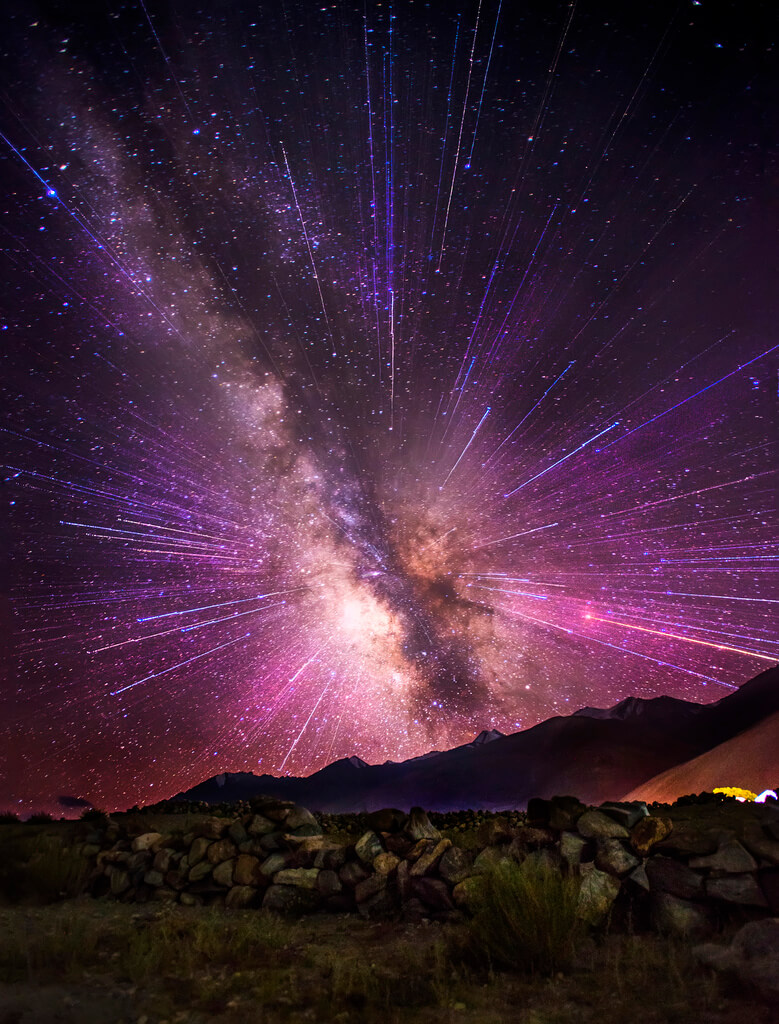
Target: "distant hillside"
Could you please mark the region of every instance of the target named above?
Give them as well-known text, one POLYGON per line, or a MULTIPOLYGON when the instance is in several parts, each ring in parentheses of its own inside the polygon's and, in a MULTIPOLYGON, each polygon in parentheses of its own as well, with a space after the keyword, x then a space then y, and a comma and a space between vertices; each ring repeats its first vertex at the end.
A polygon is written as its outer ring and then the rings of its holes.
MULTIPOLYGON (((431 810, 524 808, 531 797, 571 793, 592 804, 622 797, 626 792, 638 792, 642 785, 753 729, 772 736, 770 718, 779 711, 779 669, 768 670, 714 704, 700 705, 665 697, 648 700, 630 698, 607 710, 585 708, 570 717, 549 719, 533 728, 507 736, 486 730, 470 744, 397 763, 369 765, 355 757, 339 760, 307 778, 279 778, 232 772, 210 779, 178 795, 177 799, 226 802, 266 793, 292 799, 312 809, 331 813, 370 810, 391 806, 407 809, 416 803, 431 810)), ((767 745, 761 756, 766 776, 779 782, 779 743, 767 745)), ((742 778, 728 784, 749 785, 742 778)))

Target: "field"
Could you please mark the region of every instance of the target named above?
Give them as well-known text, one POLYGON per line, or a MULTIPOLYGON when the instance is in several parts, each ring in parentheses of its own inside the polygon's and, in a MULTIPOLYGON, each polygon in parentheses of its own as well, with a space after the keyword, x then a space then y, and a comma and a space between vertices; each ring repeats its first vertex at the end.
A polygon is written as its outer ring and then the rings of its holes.
MULTIPOLYGON (((356 915, 319 914, 292 921, 262 911, 157 904, 128 904, 76 895, 83 882, 83 864, 63 852, 63 845, 78 840, 85 823, 0 825, 0 1024, 178 1024, 217 1021, 226 1024, 280 1024, 284 1022, 385 1022, 389 1024, 448 1022, 543 1024, 775 1024, 775 1011, 750 992, 696 965, 689 944, 666 937, 608 926, 593 932, 568 928, 563 891, 531 877, 530 882, 546 900, 541 928, 517 937, 490 916, 446 922, 367 921, 356 915)), ((439 823, 439 828, 467 848, 486 816, 439 823)), ((145 816, 148 828, 190 828, 193 816, 145 816)), ((327 821, 327 832, 350 840, 360 823, 327 821)), ((678 807, 679 822, 697 811, 678 807)))

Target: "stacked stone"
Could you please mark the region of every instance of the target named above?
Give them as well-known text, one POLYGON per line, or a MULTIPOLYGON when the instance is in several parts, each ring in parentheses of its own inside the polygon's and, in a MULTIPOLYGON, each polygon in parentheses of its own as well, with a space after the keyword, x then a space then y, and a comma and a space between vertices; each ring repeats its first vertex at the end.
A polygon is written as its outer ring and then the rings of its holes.
POLYGON ((85 845, 82 852, 96 862, 90 887, 94 895, 110 895, 126 901, 156 900, 193 905, 223 904, 234 909, 260 906, 289 915, 319 910, 357 912, 366 917, 395 916, 446 919, 475 908, 481 889, 479 877, 503 861, 544 863, 580 877, 579 916, 597 925, 613 910, 628 904, 645 908, 656 928, 681 934, 704 934, 727 910, 756 915, 779 914, 779 809, 768 805, 738 818, 738 827, 675 825, 666 817, 650 815, 645 803, 607 804, 590 809, 572 797, 530 802, 526 826, 500 817, 487 818, 479 828, 476 855, 443 838, 419 807, 409 814, 387 810, 366 816, 367 832, 346 846, 326 837, 311 812, 290 802, 269 799, 236 819, 208 818, 179 838, 153 832, 128 836, 111 823, 104 835, 85 845))

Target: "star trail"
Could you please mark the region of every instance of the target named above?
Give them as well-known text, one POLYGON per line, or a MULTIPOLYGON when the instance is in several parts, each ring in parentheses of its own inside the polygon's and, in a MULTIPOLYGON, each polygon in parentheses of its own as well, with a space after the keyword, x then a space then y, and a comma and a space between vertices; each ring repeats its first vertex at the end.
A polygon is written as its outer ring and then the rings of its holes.
POLYGON ((770 4, 465 1, 461 3, 189 3, 155 0, 87 5, 10 2, 2 10, 0 92, 3 414, 7 554, 4 591, 3 802, 14 810, 57 809, 57 795, 79 796, 108 809, 155 801, 224 770, 308 774, 343 756, 395 761, 468 741, 485 727, 511 732, 587 705, 608 706, 629 695, 713 702, 779 659, 776 520, 777 368, 775 50, 770 4))

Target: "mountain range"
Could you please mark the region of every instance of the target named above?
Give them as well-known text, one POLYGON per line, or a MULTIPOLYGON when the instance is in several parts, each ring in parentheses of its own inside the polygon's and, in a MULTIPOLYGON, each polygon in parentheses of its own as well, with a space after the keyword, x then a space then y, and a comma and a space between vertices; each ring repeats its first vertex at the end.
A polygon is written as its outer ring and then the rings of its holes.
POLYGON ((651 699, 628 697, 610 709, 584 708, 567 717, 554 717, 526 730, 509 735, 486 729, 472 742, 444 752, 435 751, 406 761, 371 765, 357 757, 343 758, 304 778, 232 773, 217 775, 176 796, 176 800, 228 802, 264 794, 290 799, 318 812, 347 813, 394 807, 406 810, 416 804, 435 811, 474 809, 525 809, 529 798, 571 794, 590 804, 625 798, 670 801, 684 794, 730 785, 761 791, 779 784, 779 667, 765 671, 719 701, 704 705, 664 696, 651 699))

